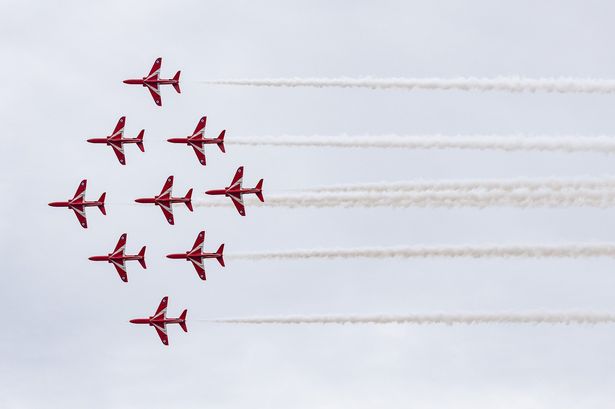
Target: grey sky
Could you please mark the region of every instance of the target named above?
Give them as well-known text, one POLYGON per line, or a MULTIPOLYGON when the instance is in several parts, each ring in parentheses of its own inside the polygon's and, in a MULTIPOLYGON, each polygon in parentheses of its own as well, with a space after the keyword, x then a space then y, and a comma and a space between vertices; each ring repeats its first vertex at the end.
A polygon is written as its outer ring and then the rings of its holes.
POLYGON ((325 260, 258 262, 236 261, 223 268, 208 262, 208 281, 202 282, 189 264, 164 258, 164 254, 189 248, 199 230, 206 229, 206 250, 225 242, 227 252, 358 246, 614 241, 615 215, 613 209, 324 209, 296 210, 249 208, 244 219, 231 208, 175 208, 176 226, 167 226, 158 208, 130 204, 134 198, 158 193, 167 175, 174 174, 176 194, 195 187, 195 198, 204 198, 203 191, 228 184, 237 165, 244 165, 249 186, 265 177, 265 193, 330 184, 465 178, 600 176, 614 173, 611 155, 452 151, 352 150, 229 146, 227 155, 208 148, 208 166, 202 169, 188 148, 168 144, 165 139, 190 134, 201 115, 208 115, 207 134, 227 129, 227 136, 294 134, 602 134, 615 134, 613 96, 317 89, 266 89, 203 85, 199 81, 219 78, 317 76, 433 77, 518 75, 614 78, 612 3, 604 1, 527 1, 241 2, 151 1, 66 2, 3 1, 0 15, 2 160, 2 280, 0 291, 5 310, 0 345, 0 408, 338 408, 445 408, 605 408, 615 399, 613 327, 519 326, 446 327, 381 326, 239 326, 198 323, 195 318, 301 314, 400 314, 416 312, 579 311, 615 311, 613 260, 325 260), (128 319, 151 314, 164 294, 169 295, 171 316, 188 307, 188 335, 171 326, 169 348, 163 348, 152 329, 130 325, 128 319), (111 250, 122 232, 128 232, 128 251, 148 245, 148 270, 129 264, 129 284, 123 284, 109 265, 89 262, 86 257, 111 250), (108 216, 88 210, 89 230, 82 230, 69 211, 47 207, 48 201, 70 198, 82 178, 88 178, 88 199, 108 191, 108 216), (182 69, 182 95, 165 86, 162 109, 156 107, 145 90, 120 81, 145 74, 157 56, 162 56, 165 78, 182 69), (145 154, 128 145, 126 167, 121 167, 109 148, 85 143, 85 138, 106 136, 121 115, 127 115, 126 135, 133 136, 145 127, 145 154))

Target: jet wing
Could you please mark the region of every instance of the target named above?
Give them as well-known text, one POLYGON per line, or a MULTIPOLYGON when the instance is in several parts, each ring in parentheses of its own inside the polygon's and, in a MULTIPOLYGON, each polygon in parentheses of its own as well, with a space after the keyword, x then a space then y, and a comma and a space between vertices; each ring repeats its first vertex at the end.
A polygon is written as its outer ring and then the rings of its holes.
POLYGON ((230 189, 241 188, 242 186, 243 170, 243 166, 242 166, 238 168, 229 188, 230 189))
POLYGON ((159 195, 159 198, 164 198, 171 197, 174 177, 173 176, 169 176, 166 181, 159 195))
POLYGON ((114 143, 115 142, 110 142, 110 146, 111 146, 119 161, 122 165, 126 164, 125 154, 124 153, 123 144, 122 144, 118 142, 114 143))
POLYGON ((112 259, 112 263, 115 267, 122 281, 127 282, 128 280, 127 276, 127 272, 125 264, 123 261, 121 262, 112 259))
POLYGON ((202 135, 204 132, 204 131, 206 124, 207 117, 205 116, 203 116, 199 121, 192 136, 202 135))
POLYGON ((168 303, 168 296, 164 296, 166 297, 163 297, 155 313, 152 318, 161 318, 159 317, 165 318, 166 316, 166 311, 168 303))
POLYGON ((83 201, 84 199, 85 194, 87 185, 87 180, 82 180, 79 185, 74 196, 72 200, 75 201, 73 200, 79 199, 83 201))
POLYGON ((116 255, 119 253, 124 254, 127 238, 127 234, 125 233, 120 236, 120 237, 116 246, 112 254, 112 255, 116 255))
POLYGON ((125 116, 122 116, 118 121, 118 122, 113 132, 109 138, 111 140, 118 140, 122 138, 123 136, 124 127, 125 123, 125 116))
POLYGON ((197 273, 202 280, 206 280, 206 276, 202 258, 192 258, 192 257, 188 259, 192 262, 192 263, 197 273))
POLYGON ((160 91, 159 84, 157 83, 145 83, 146 86, 150 92, 151 95, 154 101, 158 106, 162 106, 161 96, 160 91))
POLYGON ((231 199, 237 210, 241 216, 245 216, 245 207, 243 201, 243 195, 241 194, 236 195, 232 194, 228 194, 231 199))
POLYGON ((158 203, 160 208, 162 211, 165 218, 169 224, 174 225, 174 221, 173 210, 171 203, 167 202, 167 204, 158 203))
POLYGON ((155 60, 155 61, 150 71, 150 72, 146 78, 147 80, 151 80, 153 79, 157 80, 160 72, 162 60, 161 56, 155 60))
POLYGON ((83 205, 72 205, 71 207, 74 211, 77 218, 79 222, 83 228, 87 228, 87 221, 86 216, 85 209, 83 205))
POLYGON ((164 345, 168 345, 168 339, 166 326, 163 322, 162 324, 157 323, 153 323, 154 328, 155 328, 157 333, 161 340, 161 341, 164 345))
POLYGON ((204 166, 206 165, 206 157, 204 152, 203 143, 201 142, 192 142, 191 145, 192 146, 197 157, 200 163, 204 166))
POLYGON ((205 235, 205 231, 201 231, 198 235, 193 246, 191 250, 191 252, 195 252, 193 251, 197 250, 200 252, 202 251, 205 235))

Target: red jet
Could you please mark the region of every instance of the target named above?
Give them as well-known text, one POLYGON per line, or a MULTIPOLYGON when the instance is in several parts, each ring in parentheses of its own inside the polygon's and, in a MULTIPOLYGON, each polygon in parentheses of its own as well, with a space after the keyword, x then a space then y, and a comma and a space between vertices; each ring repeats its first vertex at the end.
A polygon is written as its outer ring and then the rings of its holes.
POLYGON ((200 163, 204 166, 206 165, 206 159, 204 151, 204 144, 216 144, 224 154, 225 150, 224 142, 225 130, 222 131, 217 138, 212 138, 208 139, 204 138, 204 133, 207 117, 203 116, 199 121, 192 135, 184 138, 174 138, 168 139, 168 142, 173 143, 178 143, 187 144, 193 147, 194 150, 200 163))
POLYGON ((241 216, 245 216, 245 207, 243 201, 243 194, 255 194, 261 202, 264 202, 262 191, 263 179, 260 180, 254 188, 248 188, 246 189, 242 188, 243 170, 243 166, 238 168, 238 169, 231 183, 231 185, 223 189, 206 191, 205 193, 209 195, 223 195, 231 198, 232 201, 241 216))
POLYGON ((85 208, 94 206, 99 208, 102 214, 106 216, 106 212, 104 203, 106 192, 103 192, 98 201, 86 201, 85 198, 87 180, 82 180, 79 185, 74 197, 68 201, 58 202, 52 202, 47 205, 54 207, 66 207, 73 210, 79 222, 83 228, 87 228, 87 222, 85 208))
POLYGON ((172 203, 184 203, 191 212, 193 211, 191 200, 193 189, 189 189, 185 197, 172 197, 173 176, 169 176, 166 181, 165 185, 164 185, 160 194, 152 198, 141 198, 135 199, 135 202, 142 203, 154 204, 160 207, 163 213, 165 218, 169 224, 173 225, 174 221, 172 203))
POLYGON ((141 79, 130 79, 122 81, 127 84, 141 85, 148 88, 155 102, 158 106, 162 106, 160 90, 159 85, 173 85, 174 89, 179 93, 181 93, 179 81, 181 71, 178 71, 172 79, 163 79, 159 78, 160 69, 161 69, 162 58, 158 57, 155 61, 149 74, 141 79))
POLYGON ((120 237, 118 242, 113 252, 108 254, 107 256, 93 256, 89 257, 89 260, 94 261, 106 261, 114 265, 120 277, 124 282, 128 282, 127 271, 125 263, 126 261, 137 260, 145 270, 146 269, 145 256, 146 246, 143 246, 139 253, 136 255, 129 255, 124 253, 127 238, 127 234, 123 233, 120 237))
POLYGON ((147 324, 155 328, 163 344, 168 346, 168 339, 166 327, 166 324, 179 324, 184 331, 187 332, 186 319, 187 312, 186 308, 178 318, 167 318, 166 313, 168 298, 166 295, 161 301, 159 306, 154 315, 147 318, 139 318, 130 320, 130 323, 137 324, 147 324))
POLYGON ((205 232, 201 231, 198 235, 192 249, 184 253, 172 254, 168 254, 166 258, 175 259, 183 259, 192 262, 199 276, 202 280, 206 280, 206 276, 203 263, 203 260, 209 258, 214 258, 224 267, 225 265, 223 257, 224 244, 221 245, 215 253, 203 253, 203 247, 205 232))
POLYGON ((125 144, 136 143, 139 149, 144 152, 143 140, 144 130, 141 130, 136 138, 123 138, 123 135, 125 123, 125 116, 122 116, 119 120, 112 134, 104 138, 91 138, 86 141, 90 143, 101 144, 105 144, 112 147, 119 161, 124 166, 126 162, 123 145, 125 144))

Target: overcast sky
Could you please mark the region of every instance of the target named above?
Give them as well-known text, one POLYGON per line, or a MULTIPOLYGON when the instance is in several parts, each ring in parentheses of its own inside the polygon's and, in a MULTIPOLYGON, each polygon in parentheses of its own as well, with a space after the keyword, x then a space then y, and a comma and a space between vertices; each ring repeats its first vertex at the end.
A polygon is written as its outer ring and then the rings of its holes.
POLYGON ((215 317, 304 314, 401 314, 438 312, 615 311, 615 266, 612 260, 384 260, 230 261, 225 269, 206 261, 208 280, 203 283, 188 263, 164 258, 164 254, 188 250, 199 231, 205 229, 207 251, 225 242, 227 252, 313 248, 425 244, 546 243, 614 241, 615 213, 612 209, 288 209, 248 207, 245 219, 230 208, 175 208, 175 226, 169 226, 154 206, 130 204, 134 198, 158 194, 166 177, 175 174, 175 194, 195 188, 194 199, 205 200, 204 190, 226 186, 238 165, 244 165, 247 186, 265 178, 265 195, 321 185, 422 179, 603 176, 615 172, 613 157, 599 154, 508 153, 456 151, 357 150, 228 146, 226 154, 207 146, 208 165, 202 168, 188 147, 168 144, 166 138, 190 135, 201 115, 208 115, 207 136, 227 128, 227 139, 245 135, 317 134, 615 134, 615 96, 577 95, 260 88, 204 85, 198 81, 223 78, 370 76, 378 77, 551 76, 614 78, 615 60, 613 49, 615 4, 605 1, 359 1, 249 2, 157 1, 56 2, 0 0, 1 100, 1 231, 3 323, 0 339, 0 408, 409 408, 605 408, 615 400, 615 329, 611 326, 291 326, 242 326, 205 324, 194 320, 215 317), (68 199, 82 178, 88 178, 88 200, 107 192, 107 217, 88 209, 89 229, 82 229, 71 212, 46 206, 49 201, 68 199), (170 347, 163 347, 152 328, 128 324, 129 319, 151 315, 164 295, 169 295, 169 316, 188 308, 188 334, 169 326, 170 347), (123 283, 109 264, 88 262, 87 256, 109 252, 122 232, 128 234, 127 250, 132 253, 147 245, 147 271, 130 262, 128 283, 123 283), (157 56, 163 57, 162 76, 167 78, 182 69, 182 95, 163 87, 163 108, 156 107, 144 88, 122 84, 123 79, 144 76, 157 56), (127 166, 121 167, 109 147, 87 144, 85 139, 108 135, 121 115, 127 115, 126 136, 133 137, 144 127, 146 153, 127 145, 127 166))

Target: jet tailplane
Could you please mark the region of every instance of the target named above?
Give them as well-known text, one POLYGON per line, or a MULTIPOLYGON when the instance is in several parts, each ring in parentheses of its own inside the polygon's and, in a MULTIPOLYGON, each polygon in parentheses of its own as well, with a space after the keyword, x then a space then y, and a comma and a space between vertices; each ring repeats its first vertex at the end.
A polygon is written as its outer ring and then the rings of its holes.
POLYGON ((144 130, 141 130, 137 137, 138 140, 137 145, 139 149, 143 152, 144 152, 143 138, 144 134, 144 130))
POLYGON ((191 187, 184 198, 188 200, 185 203, 187 207, 191 212, 193 211, 193 207, 191 201, 191 199, 193 190, 191 187))
POLYGON ((144 269, 148 268, 146 267, 145 256, 146 246, 143 246, 139 253, 138 254, 141 258, 138 260, 141 265, 143 269, 144 269))
POLYGON ((224 244, 222 244, 217 251, 218 257, 217 255, 216 259, 220 264, 220 265, 224 267, 225 265, 225 264, 223 256, 224 244))
POLYGON ((103 215, 106 215, 105 203, 104 203, 106 195, 106 192, 103 192, 98 201, 101 203, 98 206, 99 209, 103 215))
POLYGON ((264 202, 264 198, 262 192, 263 183, 263 179, 261 179, 258 183, 255 188, 257 190, 256 195, 261 202, 264 202))
POLYGON ((178 81, 175 83, 173 83, 173 86, 177 93, 181 93, 179 82, 180 76, 181 71, 178 71, 172 79, 178 81))
POLYGON ((179 318, 181 320, 179 324, 183 330, 184 332, 188 332, 186 324, 186 320, 187 310, 186 308, 182 313, 179 318))
POLYGON ((224 136, 225 138, 225 130, 223 130, 218 137, 219 143, 218 141, 217 145, 222 152, 225 153, 224 136))

